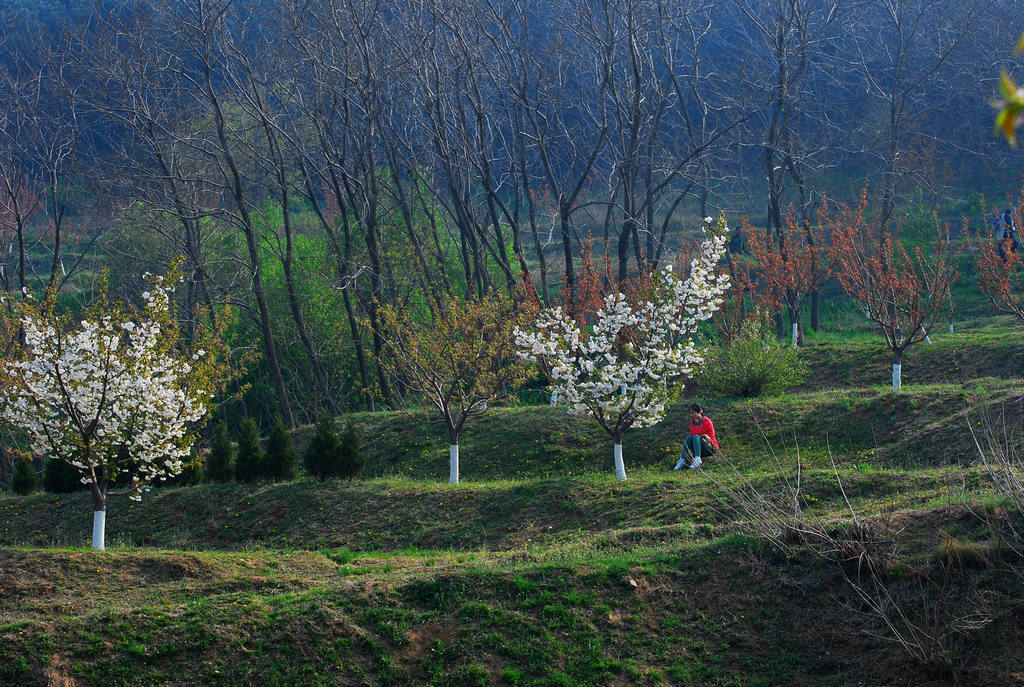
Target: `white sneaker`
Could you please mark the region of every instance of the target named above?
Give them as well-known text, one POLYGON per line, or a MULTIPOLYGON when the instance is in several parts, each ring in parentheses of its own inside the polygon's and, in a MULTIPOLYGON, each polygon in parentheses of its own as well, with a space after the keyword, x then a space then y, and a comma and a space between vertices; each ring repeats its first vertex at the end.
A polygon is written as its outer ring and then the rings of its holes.
POLYGON ((680 458, 673 469, 677 471, 681 469, 685 464, 685 459, 681 458, 680 458))
POLYGON ((689 465, 689 469, 695 469, 699 467, 702 463, 702 461, 700 457, 698 457, 689 465))

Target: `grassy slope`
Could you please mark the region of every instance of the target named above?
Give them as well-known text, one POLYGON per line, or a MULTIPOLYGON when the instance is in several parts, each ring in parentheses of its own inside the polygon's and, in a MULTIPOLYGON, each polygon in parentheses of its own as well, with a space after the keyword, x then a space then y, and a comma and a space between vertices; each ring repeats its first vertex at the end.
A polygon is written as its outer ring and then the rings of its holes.
MULTIPOLYGON (((1020 333, 1017 329, 986 327, 965 333, 938 333, 932 336, 932 344, 920 343, 910 348, 903 358, 903 380, 905 384, 968 383, 980 377, 1006 378, 1024 378, 1024 350, 1020 345, 1020 333)), ((803 352, 814 374, 805 386, 809 389, 844 387, 857 387, 875 384, 882 385, 890 382, 892 355, 877 336, 872 335, 855 341, 836 340, 828 336, 812 338, 803 352)))
MULTIPOLYGON (((632 433, 625 445, 631 480, 621 484, 610 477, 610 447, 598 430, 553 408, 500 409, 472 423, 463 440, 463 485, 447 486, 445 437, 427 414, 358 416, 368 447, 367 479, 358 483, 229 485, 154 490, 140 505, 114 500, 107 520, 111 551, 99 555, 77 548, 89 539, 89 503, 83 494, 0 499, 0 684, 429 684, 444 685, 743 684, 946 684, 956 668, 973 684, 1009 684, 1022 679, 1018 660, 1024 645, 1020 561, 995 545, 989 524, 965 510, 964 501, 995 523, 1000 512, 963 431, 963 410, 985 404, 1008 409, 1011 423, 1019 423, 1023 385, 1019 380, 986 379, 912 386, 896 398, 881 386, 803 392, 764 401, 710 400, 705 404, 721 431, 724 451, 703 474, 669 472, 685 422, 681 403, 661 425, 632 433), (842 578, 857 575, 856 563, 842 568, 800 549, 785 557, 750 536, 731 498, 747 479, 763 493, 784 498, 779 471, 792 478, 800 449, 805 506, 827 520, 845 518, 828 448, 857 514, 898 533, 885 580, 914 624, 942 642, 925 643, 932 653, 915 661, 897 645, 872 635, 893 636, 842 578), (972 613, 992 621, 976 629, 950 630, 972 613)), ((808 352, 837 379, 862 365, 872 343, 825 344, 808 352)), ((994 330, 963 354, 985 375, 1003 366, 1013 338, 994 330)), ((920 367, 931 371, 971 341, 937 340, 920 367)))

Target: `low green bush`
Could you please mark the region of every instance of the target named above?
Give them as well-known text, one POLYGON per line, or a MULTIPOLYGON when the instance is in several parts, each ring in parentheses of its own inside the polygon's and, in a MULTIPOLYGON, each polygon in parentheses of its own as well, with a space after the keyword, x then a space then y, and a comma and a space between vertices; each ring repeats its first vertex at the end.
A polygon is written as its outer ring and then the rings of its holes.
POLYGON ((275 481, 287 481, 295 478, 296 474, 298 457, 293 445, 290 433, 285 426, 282 418, 278 417, 268 437, 267 447, 262 466, 262 475, 275 481))
POLYGON ((695 375, 695 381, 715 395, 730 397, 753 397, 769 395, 778 395, 804 382, 809 376, 808 365, 800 358, 798 349, 780 341, 765 327, 752 321, 730 343, 708 348, 704 354, 704 361, 695 375))
POLYGON ((221 422, 216 425, 211 449, 206 459, 206 480, 213 482, 230 482, 234 476, 234 449, 228 431, 226 423, 221 422))
POLYGON ((70 493, 83 490, 87 488, 81 481, 82 475, 79 470, 59 460, 48 458, 44 461, 43 480, 43 486, 46 491, 52 493, 70 493))
POLYGON ((348 420, 341 438, 341 443, 339 451, 339 460, 338 475, 350 481, 361 474, 365 466, 365 456, 362 450, 360 437, 352 421, 348 420))
POLYGON ((310 475, 321 481, 338 475, 340 467, 340 456, 341 442, 337 432, 335 417, 324 415, 317 419, 314 433, 303 455, 305 468, 310 475))
POLYGON ((235 471, 235 477, 240 482, 255 482, 261 477, 261 467, 264 460, 264 456, 259 444, 259 432, 255 423, 250 417, 242 421, 239 432, 235 471))
POLYGON ((39 481, 35 469, 30 460, 19 460, 12 475, 11 484, 12 491, 17 494, 23 496, 33 493, 37 489, 39 481))

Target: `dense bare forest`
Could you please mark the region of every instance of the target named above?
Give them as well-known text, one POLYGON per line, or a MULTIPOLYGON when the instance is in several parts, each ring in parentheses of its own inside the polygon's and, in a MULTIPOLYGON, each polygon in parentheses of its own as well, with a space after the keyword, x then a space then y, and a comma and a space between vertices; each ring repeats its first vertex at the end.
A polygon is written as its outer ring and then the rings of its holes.
MULTIPOLYGON (((998 75, 1014 69, 1011 50, 1021 28, 1010 0, 730 0, 386 1, 376 0, 157 0, 108 2, 11 2, 3 12, 0 88, 0 286, 12 295, 54 287, 71 308, 87 302, 104 267, 117 293, 136 293, 144 272, 164 273, 175 256, 184 257, 185 283, 178 291, 185 314, 202 304, 207 319, 231 305, 230 343, 245 371, 223 413, 246 413, 267 422, 279 412, 288 425, 311 421, 318 413, 399 406, 404 391, 386 372, 385 306, 430 314, 451 298, 535 288, 541 302, 572 303, 596 282, 607 288, 675 260, 701 219, 724 210, 733 224, 748 215, 747 230, 776 235, 792 216, 810 228, 823 201, 850 202, 866 187, 872 226, 898 232, 921 214, 980 215, 980 192, 1001 203, 1024 169, 1018 155, 991 134, 998 75)), ((818 291, 808 299, 812 327, 817 327, 818 291)), ((732 249, 745 249, 741 230, 732 249)))

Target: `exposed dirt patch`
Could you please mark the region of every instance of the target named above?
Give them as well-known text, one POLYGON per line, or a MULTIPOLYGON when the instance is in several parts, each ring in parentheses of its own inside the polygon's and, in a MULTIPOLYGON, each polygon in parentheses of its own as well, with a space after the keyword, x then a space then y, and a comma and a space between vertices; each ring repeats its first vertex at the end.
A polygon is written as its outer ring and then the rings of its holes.
POLYGON ((403 660, 419 661, 425 656, 432 643, 436 640, 446 643, 450 643, 456 637, 457 631, 448 623, 431 622, 420 625, 406 632, 408 644, 400 653, 403 660))
POLYGON ((56 653, 51 656, 49 665, 45 672, 45 676, 47 683, 47 687, 77 687, 78 683, 70 676, 70 667, 65 658, 56 653))

